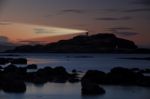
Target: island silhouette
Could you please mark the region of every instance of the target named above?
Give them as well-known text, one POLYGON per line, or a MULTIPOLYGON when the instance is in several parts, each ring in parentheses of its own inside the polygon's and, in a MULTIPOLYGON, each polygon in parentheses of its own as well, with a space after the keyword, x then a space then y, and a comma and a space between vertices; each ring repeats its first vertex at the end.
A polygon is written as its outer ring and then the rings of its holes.
POLYGON ((79 35, 67 40, 60 40, 60 41, 47 44, 43 45, 39 44, 35 45, 23 45, 15 47, 13 50, 8 50, 5 52, 14 53, 49 53, 149 53, 150 51, 149 49, 145 49, 139 48, 138 47, 134 42, 129 40, 117 37, 115 34, 107 33, 99 33, 92 35, 87 35, 87 32, 86 35, 79 35))

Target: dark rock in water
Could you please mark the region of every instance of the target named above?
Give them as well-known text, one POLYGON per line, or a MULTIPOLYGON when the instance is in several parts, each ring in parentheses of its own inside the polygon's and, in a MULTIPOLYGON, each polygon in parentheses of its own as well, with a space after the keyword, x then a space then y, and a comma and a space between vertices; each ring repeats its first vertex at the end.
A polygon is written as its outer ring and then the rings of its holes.
POLYGON ((3 65, 10 63, 13 64, 27 64, 27 59, 23 58, 16 58, 18 59, 12 58, 0 58, 0 64, 3 65))
POLYGON ((37 69, 37 65, 35 64, 31 64, 26 67, 28 69, 37 69))
POLYGON ((150 87, 150 76, 144 76, 142 80, 139 85, 147 87, 150 87))
POLYGON ((69 76, 69 75, 64 67, 60 66, 55 68, 54 69, 53 71, 54 75, 54 82, 59 83, 64 83, 68 80, 69 76))
POLYGON ((9 61, 7 58, 0 58, 0 64, 2 65, 4 65, 10 62, 9 61))
POLYGON ((77 75, 79 75, 77 73, 73 73, 72 75, 71 73, 68 79, 69 82, 72 83, 76 83, 80 81, 80 80, 77 75))
POLYGON ((68 82, 72 83, 76 83, 80 81, 78 78, 72 78, 68 80, 70 81, 68 82))
POLYGON ((103 82, 105 75, 105 73, 100 71, 94 70, 89 70, 84 76, 81 81, 81 85, 82 87, 81 92, 82 90, 82 95, 100 95, 105 93, 105 90, 99 86, 99 82, 103 81, 101 82, 103 82))
POLYGON ((17 58, 19 59, 14 59, 10 62, 13 64, 27 64, 27 59, 23 58, 17 58))
POLYGON ((0 70, 3 69, 2 65, 1 67, 0 65, 0 70))
POLYGON ((90 84, 92 85, 88 85, 87 87, 82 87, 81 91, 82 89, 82 95, 100 95, 105 94, 105 90, 102 88, 98 86, 100 85, 94 84, 90 84))
POLYGON ((115 67, 117 68, 113 68, 107 75, 107 82, 108 84, 121 85, 136 85, 140 82, 143 77, 144 77, 142 73, 138 72, 133 72, 132 70, 125 68, 119 67, 115 67))
POLYGON ((140 72, 148 74, 150 74, 150 69, 143 69, 145 70, 141 70, 140 72))
POLYGON ((57 75, 67 75, 68 74, 65 68, 61 66, 56 67, 54 69, 54 73, 57 75))
POLYGON ((82 95, 101 95, 105 93, 105 90, 98 85, 99 84, 93 83, 92 83, 86 80, 82 80, 81 84, 82 86, 81 91, 82 95))
POLYGON ((8 66, 4 68, 4 72, 16 72, 17 68, 17 66, 13 64, 12 64, 8 65, 8 66))
POLYGON ((26 90, 26 86, 24 82, 20 80, 16 80, 12 79, 14 80, 10 79, 12 80, 8 79, 4 81, 2 85, 2 90, 3 88, 4 92, 13 93, 24 93, 26 90))
POLYGON ((106 75, 104 72, 96 70, 90 70, 86 72, 86 73, 82 79, 83 80, 87 80, 93 83, 101 84, 105 83, 106 75))

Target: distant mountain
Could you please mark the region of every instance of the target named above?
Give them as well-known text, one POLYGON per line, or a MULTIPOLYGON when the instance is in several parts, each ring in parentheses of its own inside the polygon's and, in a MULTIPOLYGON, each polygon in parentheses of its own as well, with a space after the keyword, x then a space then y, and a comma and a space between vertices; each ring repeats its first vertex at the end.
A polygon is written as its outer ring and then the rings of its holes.
POLYGON ((0 52, 3 52, 7 50, 11 50, 15 48, 15 46, 13 45, 9 45, 5 44, 7 45, 1 44, 0 45, 0 52))
POLYGON ((103 33, 99 33, 99 34, 92 35, 90 36, 86 35, 82 35, 76 36, 71 39, 65 40, 61 40, 57 42, 48 44, 46 45, 25 45, 16 47, 14 50, 10 50, 6 52, 19 52, 40 53, 48 53, 46 52, 53 53, 109 53, 131 53, 137 50, 138 48, 133 41, 128 40, 121 38, 116 37, 114 34, 103 33))

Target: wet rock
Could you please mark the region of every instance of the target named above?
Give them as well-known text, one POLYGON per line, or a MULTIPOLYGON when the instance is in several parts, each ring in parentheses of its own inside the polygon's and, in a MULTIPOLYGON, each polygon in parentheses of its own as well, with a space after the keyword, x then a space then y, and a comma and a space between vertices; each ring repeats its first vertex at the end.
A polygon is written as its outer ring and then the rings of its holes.
POLYGON ((13 80, 15 79, 8 79, 4 81, 3 80, 2 88, 4 92, 13 93, 24 93, 26 90, 26 86, 24 82, 20 80, 15 80, 17 79, 13 80))
POLYGON ((2 65, 1 67, 0 65, 0 70, 3 69, 2 65))
POLYGON ((76 83, 81 81, 77 78, 70 78, 68 81, 71 83, 76 83))
POLYGON ((105 93, 105 90, 99 86, 99 84, 101 81, 102 83, 105 77, 105 73, 100 71, 94 70, 91 70, 87 71, 87 72, 81 80, 81 84, 82 88, 81 91, 82 95, 101 95, 105 93))
POLYGON ((140 86, 150 87, 150 76, 144 76, 141 82, 140 81, 140 86))
POLYGON ((14 59, 10 62, 13 64, 27 64, 27 59, 23 58, 16 58, 18 59, 14 59))
POLYGON ((105 81, 109 84, 118 85, 136 85, 140 82, 143 77, 144 77, 142 73, 138 72, 133 72, 132 70, 125 68, 119 67, 115 67, 117 68, 113 68, 107 75, 107 81, 105 81))
POLYGON ((4 65, 10 62, 9 61, 7 58, 0 58, 0 64, 2 65, 4 65))
POLYGON ((82 87, 81 91, 82 89, 82 95, 100 95, 105 94, 105 90, 97 85, 98 84, 90 84, 92 85, 88 85, 87 87, 82 87))
POLYGON ((8 66, 4 68, 4 71, 5 73, 10 72, 15 72, 17 70, 17 66, 13 64, 12 64, 8 65, 8 66))
POLYGON ((95 70, 90 70, 86 72, 86 73, 82 79, 83 80, 87 80, 93 83, 101 84, 105 83, 106 75, 107 74, 101 71, 95 70))
POLYGON ((28 69, 37 69, 37 65, 35 64, 31 64, 26 67, 28 69))
POLYGON ((105 90, 97 84, 96 83, 92 83, 88 80, 82 80, 81 83, 81 87, 82 85, 81 91, 82 95, 100 95, 105 94, 105 90))

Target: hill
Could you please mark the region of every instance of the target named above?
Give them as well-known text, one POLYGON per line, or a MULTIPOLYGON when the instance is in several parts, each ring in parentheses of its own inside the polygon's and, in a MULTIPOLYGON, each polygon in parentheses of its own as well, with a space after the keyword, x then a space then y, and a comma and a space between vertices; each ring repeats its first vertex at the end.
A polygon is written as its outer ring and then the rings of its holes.
POLYGON ((109 53, 127 53, 134 52, 138 48, 133 41, 128 40, 121 38, 116 37, 114 34, 102 33, 97 33, 99 34, 91 35, 92 36, 82 35, 76 36, 70 39, 66 40, 61 40, 57 42, 44 45, 25 45, 16 47, 14 50, 10 50, 6 52, 13 52, 30 53, 49 53, 109 53))

